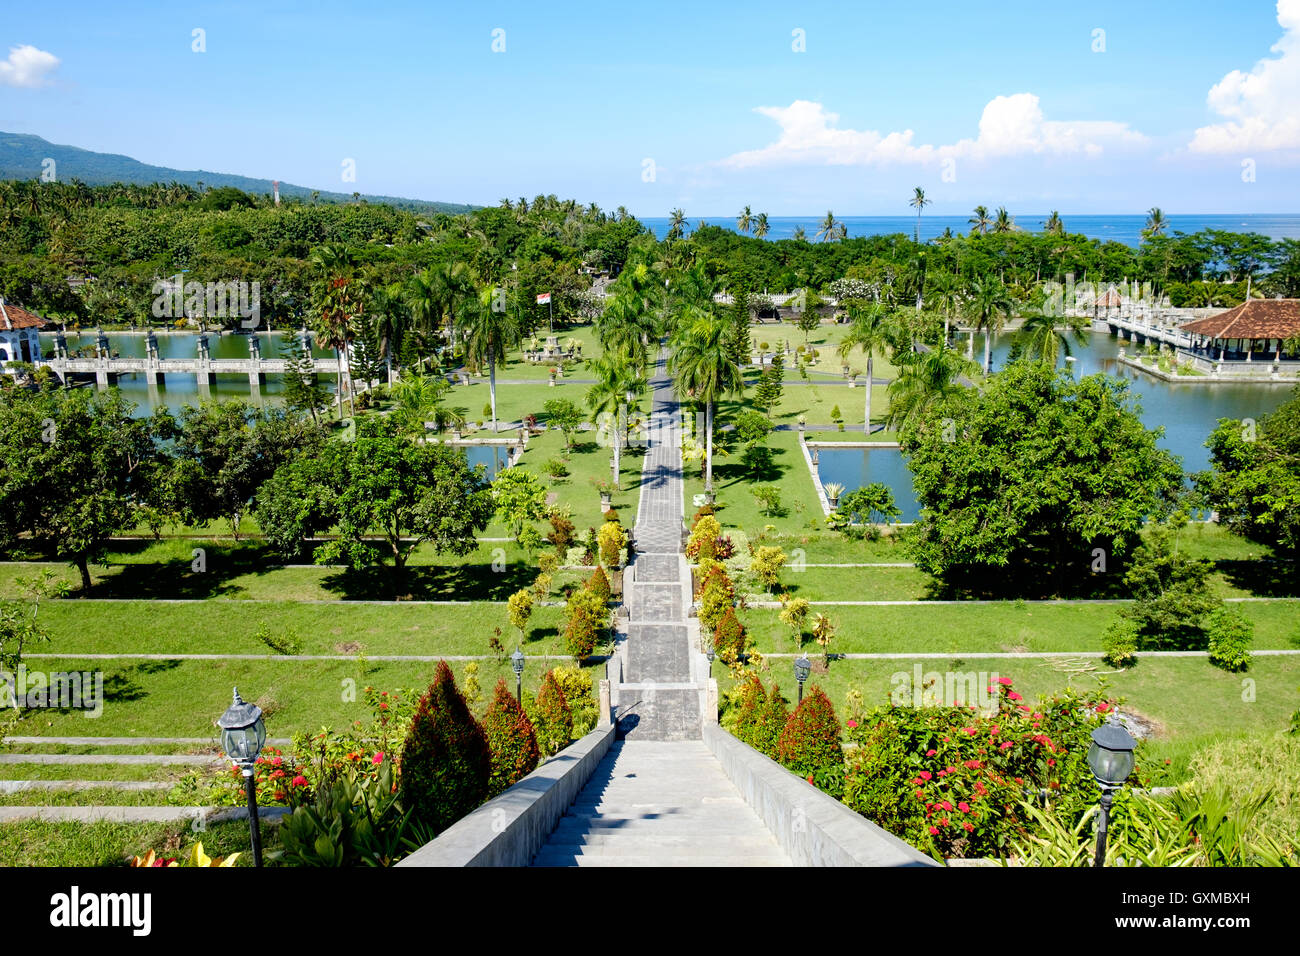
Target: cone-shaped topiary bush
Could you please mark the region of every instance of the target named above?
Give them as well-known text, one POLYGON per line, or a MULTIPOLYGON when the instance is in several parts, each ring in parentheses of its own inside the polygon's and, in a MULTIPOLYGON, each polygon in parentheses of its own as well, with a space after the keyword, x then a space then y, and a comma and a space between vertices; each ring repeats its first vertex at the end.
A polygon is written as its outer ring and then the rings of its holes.
POLYGON ((586 583, 586 589, 596 596, 603 603, 608 603, 611 595, 609 580, 603 568, 598 566, 586 583))
POLYGON ((753 734, 756 724, 758 712, 765 702, 766 696, 762 683, 757 676, 751 674, 735 693, 733 706, 724 717, 723 724, 742 742, 753 745, 753 734))
POLYGON ((778 738, 776 759, 790 770, 804 777, 812 777, 818 786, 836 796, 843 779, 844 759, 841 743, 841 729, 830 700, 817 685, 812 685, 806 693, 804 699, 790 716, 778 738))
POLYGON ((493 700, 484 718, 483 725, 491 756, 491 770, 489 797, 495 796, 527 775, 536 767, 539 757, 538 744, 532 723, 502 678, 498 680, 493 700))
POLYGON ((777 758, 778 740, 787 723, 789 716, 788 702, 781 693, 778 685, 774 681, 762 704, 756 711, 751 746, 773 759, 777 758))
POLYGON ((547 671, 537 695, 533 716, 533 722, 539 746, 545 755, 550 756, 567 746, 572 738, 573 725, 571 712, 564 694, 552 671, 547 671))
POLYGON ((739 659, 744 650, 746 634, 736 615, 733 607, 726 607, 714 631, 714 646, 716 654, 723 662, 729 664, 739 659))
POLYGON ((399 783, 403 806, 428 827, 439 833, 487 799, 491 768, 491 758, 484 730, 470 711, 446 662, 440 661, 429 689, 421 699, 404 745, 399 783))

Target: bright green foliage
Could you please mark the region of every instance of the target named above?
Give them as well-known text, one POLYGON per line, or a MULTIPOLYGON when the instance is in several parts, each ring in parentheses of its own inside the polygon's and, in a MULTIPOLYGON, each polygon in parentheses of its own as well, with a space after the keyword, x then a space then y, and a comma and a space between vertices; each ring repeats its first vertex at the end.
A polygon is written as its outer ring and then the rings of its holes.
POLYGON ((880 483, 871 483, 844 494, 840 499, 836 510, 842 515, 848 516, 852 521, 860 523, 887 523, 897 518, 901 513, 894 501, 892 493, 887 485, 880 483))
POLYGON ((749 570, 758 577, 767 591, 772 592, 777 585, 781 569, 787 560, 787 556, 782 548, 774 546, 761 546, 754 551, 751 561, 749 570))
POLYGON ((620 566, 622 562, 622 550, 626 542, 626 534, 617 520, 603 522, 597 536, 598 548, 600 562, 604 567, 613 568, 620 566))
POLYGON ((1250 646, 1253 640, 1254 625, 1233 607, 1221 606, 1211 614, 1208 623, 1208 642, 1209 658, 1212 663, 1226 670, 1235 672, 1247 670, 1251 661, 1250 646))
POLYGON ((539 757, 538 744, 532 723, 502 678, 496 684, 493 700, 483 720, 483 727, 491 755, 491 770, 489 798, 497 795, 530 773, 536 767, 539 757))
POLYGON ((788 702, 782 694, 778 685, 774 681, 757 710, 750 737, 751 746, 773 759, 778 759, 778 745, 781 735, 788 723, 790 716, 788 702))
POLYGON ((544 403, 543 408, 547 425, 561 431, 564 437, 566 454, 571 450, 574 436, 585 420, 585 416, 581 408, 569 399, 553 399, 544 403))
POLYGON ((526 631, 535 603, 533 593, 527 588, 523 588, 510 595, 507 602, 509 616, 511 624, 519 630, 521 641, 526 640, 526 631))
POLYGON ((573 716, 564 694, 552 670, 548 671, 536 696, 532 719, 539 747, 545 756, 551 756, 568 746, 573 737, 573 716))
POLYGON ((953 584, 964 584, 973 589, 1004 592, 1018 581, 1033 580, 1037 588, 1060 592, 1081 586, 1098 547, 1115 563, 1132 551, 1145 520, 1167 514, 1183 482, 1178 460, 1155 445, 1160 433, 1147 430, 1136 415, 1125 382, 1098 374, 1077 382, 1038 363, 1018 362, 990 379, 948 430, 937 420, 946 406, 932 408, 924 426, 903 434, 903 444, 923 513, 909 544, 920 568, 953 584))
POLYGON ((840 796, 844 773, 844 756, 841 744, 841 727, 829 699, 817 685, 811 685, 781 731, 777 740, 775 759, 791 770, 835 796, 840 796))
POLYGON ((107 538, 121 528, 132 526, 138 507, 150 498, 164 464, 154 440, 165 435, 169 421, 164 415, 151 420, 132 418, 133 405, 123 400, 116 389, 102 393, 86 389, 38 391, 15 389, 0 391, 0 548, 8 548, 20 535, 31 535, 32 543, 72 560, 80 569, 83 592, 91 587, 88 562, 102 558, 107 538))
POLYGON ((418 706, 403 749, 400 788, 402 803, 421 824, 439 833, 487 799, 491 772, 491 757, 484 731, 469 709, 446 662, 439 661, 433 681, 418 706))
POLYGON ((1145 539, 1135 552, 1125 575, 1125 583, 1136 601, 1120 613, 1134 623, 1138 649, 1177 650, 1201 650, 1206 648, 1209 617, 1223 602, 1211 592, 1208 578, 1212 566, 1206 561, 1189 558, 1177 545, 1177 530, 1179 524, 1152 525, 1145 539))
POLYGON ((1236 533, 1294 556, 1300 553, 1300 390, 1273 414, 1261 417, 1258 423, 1222 420, 1207 442, 1211 450, 1211 470, 1197 475, 1197 485, 1211 507, 1217 510, 1220 523, 1236 533))
POLYGON ((735 607, 734 586, 722 565, 717 563, 710 563, 700 583, 700 607, 698 615, 702 627, 708 631, 715 631, 727 610, 735 607))
POLYGON ((404 812, 393 782, 392 761, 386 761, 377 775, 367 778, 343 777, 318 787, 312 798, 297 806, 279 825, 282 849, 270 855, 291 865, 313 867, 391 866, 405 851, 405 837, 412 818, 410 810, 404 812))
POLYGON ((699 561, 710 560, 715 557, 716 545, 722 531, 720 523, 710 514, 705 514, 696 521, 688 540, 686 548, 686 554, 689 559, 699 561))
POLYGON ((779 613, 780 621, 792 630, 797 650, 802 643, 803 627, 811 606, 809 601, 803 598, 787 596, 782 596, 782 607, 779 613))
POLYGON ((1121 614, 1114 619, 1103 634, 1102 643, 1104 658, 1110 665, 1117 667, 1127 666, 1135 662, 1139 641, 1139 632, 1137 623, 1130 617, 1121 614))
POLYGON ((599 714, 599 705, 593 689, 593 680, 591 672, 582 668, 576 664, 567 664, 553 669, 551 673, 563 693, 572 718, 572 736, 577 739, 582 737, 596 726, 599 714))
POLYGON ((491 494, 496 513, 508 526, 516 541, 520 541, 524 529, 532 522, 545 519, 548 514, 546 501, 547 493, 546 487, 536 475, 520 467, 515 467, 500 471, 491 484, 491 494))

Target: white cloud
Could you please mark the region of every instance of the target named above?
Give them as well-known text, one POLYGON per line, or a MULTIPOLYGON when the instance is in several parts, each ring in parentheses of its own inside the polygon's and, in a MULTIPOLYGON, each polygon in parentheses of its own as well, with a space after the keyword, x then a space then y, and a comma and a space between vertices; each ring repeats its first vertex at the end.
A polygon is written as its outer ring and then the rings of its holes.
POLYGON ((761 149, 739 152, 721 161, 722 165, 738 168, 774 165, 859 165, 893 163, 927 163, 949 158, 985 158, 1031 154, 1099 156, 1106 148, 1128 148, 1145 144, 1146 138, 1123 123, 1107 121, 1046 121, 1037 97, 1029 92, 996 97, 986 105, 980 118, 978 137, 943 145, 915 144, 913 130, 883 134, 875 130, 838 129, 839 114, 827 112, 822 104, 798 99, 788 107, 760 107, 755 111, 776 121, 782 130, 778 140, 761 149))
POLYGON ((1229 73, 1208 92, 1207 101, 1209 107, 1227 121, 1198 128, 1188 148, 1196 152, 1215 153, 1300 148, 1300 0, 1277 0, 1277 19, 1283 30, 1283 37, 1270 49, 1278 58, 1260 59, 1248 74, 1236 69, 1229 73))
POLYGON ((30 45, 23 45, 16 47, 11 47, 8 59, 0 62, 0 84, 21 87, 36 88, 48 83, 48 77, 60 64, 59 57, 30 45))

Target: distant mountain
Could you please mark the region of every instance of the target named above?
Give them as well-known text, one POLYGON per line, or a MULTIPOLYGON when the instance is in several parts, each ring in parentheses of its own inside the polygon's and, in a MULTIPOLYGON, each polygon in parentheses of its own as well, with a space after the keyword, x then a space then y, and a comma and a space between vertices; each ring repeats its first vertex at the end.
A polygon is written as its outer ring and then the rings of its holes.
MULTIPOLYGON (((41 176, 44 159, 54 159, 57 178, 63 183, 77 178, 89 185, 102 185, 117 182, 135 184, 166 183, 175 182, 195 186, 201 181, 205 186, 216 187, 231 186, 252 194, 272 194, 272 180, 200 170, 186 171, 146 164, 124 155, 101 153, 70 146, 53 144, 38 136, 0 132, 0 179, 30 180, 41 176)), ((479 208, 471 205, 362 194, 362 198, 372 203, 382 203, 415 212, 460 214, 479 208)), ((281 181, 279 189, 283 198, 311 199, 313 189, 281 181)), ((328 202, 352 201, 352 194, 319 190, 317 199, 328 202)))

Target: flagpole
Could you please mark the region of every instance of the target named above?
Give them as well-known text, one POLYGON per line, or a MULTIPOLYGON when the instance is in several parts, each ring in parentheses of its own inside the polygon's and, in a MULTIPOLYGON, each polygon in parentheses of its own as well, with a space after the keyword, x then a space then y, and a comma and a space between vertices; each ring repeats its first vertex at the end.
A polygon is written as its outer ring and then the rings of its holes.
POLYGON ((548 323, 549 333, 553 335, 553 303, 548 294, 548 323))

